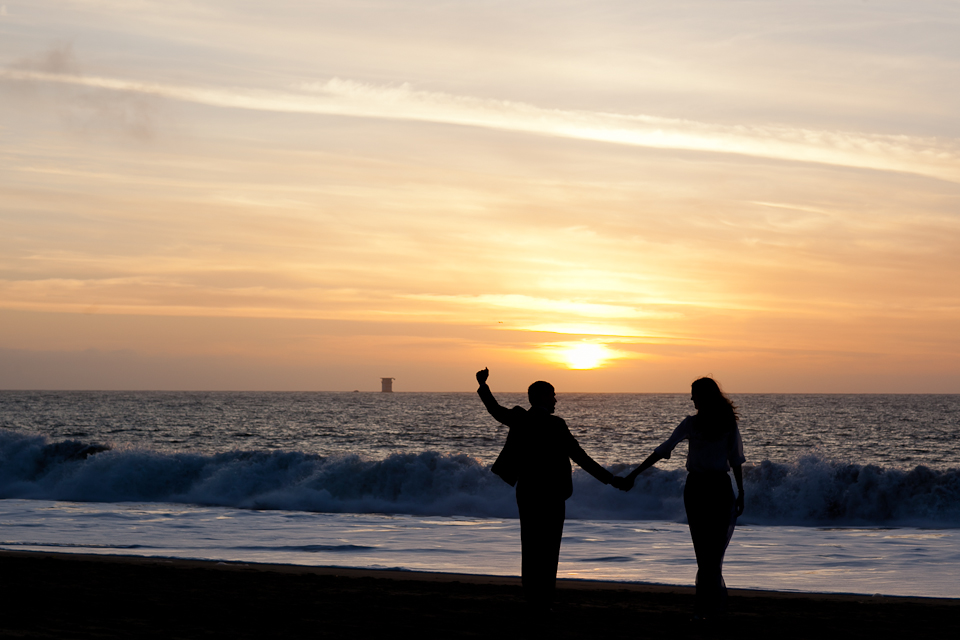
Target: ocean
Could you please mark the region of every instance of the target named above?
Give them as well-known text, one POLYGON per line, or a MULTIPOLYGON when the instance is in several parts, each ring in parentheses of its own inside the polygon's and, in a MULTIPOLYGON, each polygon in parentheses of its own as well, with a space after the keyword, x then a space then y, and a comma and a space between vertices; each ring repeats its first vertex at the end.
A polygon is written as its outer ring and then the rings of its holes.
MULTIPOLYGON (((512 489, 489 471, 507 431, 488 416, 474 393, 4 392, 0 392, 0 548, 511 575, 519 574, 519 531, 512 489)), ((960 395, 839 395, 735 394, 748 463, 745 467, 746 506, 726 558, 724 574, 729 587, 808 591, 960 597, 960 395)), ((604 486, 577 468, 574 474, 574 496, 568 501, 560 577, 692 585, 696 568, 682 505, 684 443, 674 456, 642 476, 629 494, 604 486)), ((560 394, 557 409, 590 456, 621 475, 645 458, 693 408, 688 394, 560 394)), ((502 405, 526 404, 523 394, 495 392, 502 405)))

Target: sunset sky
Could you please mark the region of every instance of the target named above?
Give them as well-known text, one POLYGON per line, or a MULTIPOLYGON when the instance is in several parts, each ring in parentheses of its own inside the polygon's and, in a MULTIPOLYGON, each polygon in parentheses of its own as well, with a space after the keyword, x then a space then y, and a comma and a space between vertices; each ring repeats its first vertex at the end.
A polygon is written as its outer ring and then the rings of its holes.
POLYGON ((396 391, 468 391, 476 369, 489 366, 494 390, 520 390, 536 378, 553 381, 559 391, 684 392, 695 377, 712 373, 730 392, 960 392, 960 2, 845 0, 803 1, 332 1, 0 1, 0 389, 378 390, 380 376, 396 377, 396 391))

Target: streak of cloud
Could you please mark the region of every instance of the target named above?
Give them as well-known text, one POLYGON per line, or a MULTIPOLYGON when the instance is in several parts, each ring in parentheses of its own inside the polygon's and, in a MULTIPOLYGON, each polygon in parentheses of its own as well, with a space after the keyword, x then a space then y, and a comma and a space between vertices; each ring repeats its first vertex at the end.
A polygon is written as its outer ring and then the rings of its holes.
POLYGON ((47 74, 64 75, 80 75, 80 69, 71 43, 57 43, 39 55, 21 58, 13 64, 13 68, 25 71, 33 71, 47 74))
POLYGON ((16 81, 13 88, 21 97, 36 99, 38 85, 44 84, 53 85, 52 101, 62 120, 71 128, 85 132, 94 131, 117 130, 127 136, 140 140, 145 140, 153 137, 156 100, 149 92, 127 91, 116 92, 106 91, 95 82, 86 83, 71 42, 56 43, 41 54, 21 58, 12 64, 6 77, 16 81), (48 77, 73 79, 73 81, 49 82, 48 77))
POLYGON ((915 174, 960 182, 960 144, 954 139, 807 129, 768 125, 732 126, 651 116, 543 108, 525 103, 415 90, 409 85, 379 86, 335 78, 321 83, 301 83, 286 92, 200 88, 21 69, 0 70, 0 78, 67 84, 166 98, 224 108, 413 121, 487 128, 505 131, 640 147, 730 154, 915 174))

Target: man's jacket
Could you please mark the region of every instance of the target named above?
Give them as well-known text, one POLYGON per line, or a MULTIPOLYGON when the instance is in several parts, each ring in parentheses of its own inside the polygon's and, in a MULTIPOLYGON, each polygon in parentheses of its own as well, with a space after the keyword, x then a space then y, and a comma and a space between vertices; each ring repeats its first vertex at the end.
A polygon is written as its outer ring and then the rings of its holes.
POLYGON ((571 458, 582 468, 606 485, 614 476, 592 459, 580 446, 563 419, 537 408, 526 410, 518 406, 508 409, 498 404, 487 385, 483 384, 478 388, 478 393, 489 413, 499 422, 509 427, 507 439, 504 447, 493 466, 492 471, 514 487, 528 495, 538 494, 546 498, 568 499, 572 494, 571 458))

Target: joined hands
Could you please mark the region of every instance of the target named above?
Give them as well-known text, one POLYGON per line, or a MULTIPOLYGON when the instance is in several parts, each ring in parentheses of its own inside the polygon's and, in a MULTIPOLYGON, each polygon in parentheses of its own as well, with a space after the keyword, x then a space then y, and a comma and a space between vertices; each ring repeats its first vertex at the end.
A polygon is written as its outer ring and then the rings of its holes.
POLYGON ((628 476, 626 477, 615 476, 610 483, 611 485, 620 490, 626 492, 631 490, 634 485, 635 477, 628 476))

